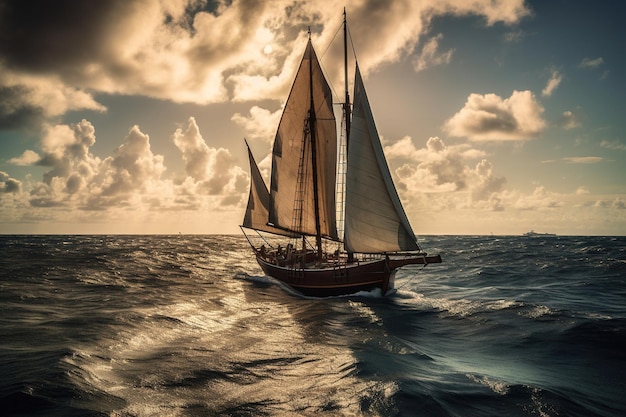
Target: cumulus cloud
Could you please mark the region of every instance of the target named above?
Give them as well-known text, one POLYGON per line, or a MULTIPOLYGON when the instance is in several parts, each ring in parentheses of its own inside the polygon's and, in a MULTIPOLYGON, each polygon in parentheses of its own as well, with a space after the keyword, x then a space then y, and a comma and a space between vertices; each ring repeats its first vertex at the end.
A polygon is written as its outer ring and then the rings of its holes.
MULTIPOLYGON (((267 2, 236 1, 232 2, 117 0, 102 1, 93 4, 78 0, 64 0, 55 3, 5 2, 0 9, 0 38, 12 41, 0 43, 0 98, 0 127, 13 127, 60 115, 71 110, 106 110, 95 98, 100 93, 148 96, 177 102, 212 103, 230 100, 277 99, 284 97, 306 41, 306 27, 313 25, 314 43, 328 46, 341 21, 341 11, 332 0, 313 2, 294 2, 290 0, 267 2)), ((479 0, 468 2, 431 0, 420 2, 402 0, 387 4, 368 2, 348 2, 351 37, 357 39, 361 68, 364 74, 382 64, 399 60, 416 49, 434 17, 441 15, 475 15, 484 17, 487 26, 499 22, 514 24, 530 13, 522 0, 479 0)), ((438 35, 422 47, 425 65, 447 61, 452 51, 437 53, 438 35)), ((340 59, 336 66, 329 64, 326 69, 332 78, 341 76, 340 59)), ((340 52, 331 48, 326 61, 330 63, 340 52)))
POLYGON ((537 186, 531 194, 512 193, 514 194, 509 197, 512 203, 513 208, 521 210, 527 210, 550 209, 557 208, 563 205, 563 197, 546 189, 545 186, 537 186))
POLYGON ((545 87, 542 91, 542 95, 545 96, 551 96, 554 91, 560 84, 563 78, 562 74, 557 70, 552 70, 550 78, 547 83, 545 87))
POLYGON ((497 168, 489 160, 484 152, 473 149, 467 144, 449 146, 437 137, 430 138, 423 147, 416 147, 410 138, 406 137, 385 147, 385 153, 396 176, 396 184, 408 214, 423 233, 441 233, 441 229, 454 233, 456 229, 472 233, 488 233, 493 230, 499 230, 503 233, 520 233, 532 229, 559 232, 558 227, 567 224, 568 229, 574 226, 575 233, 585 234, 599 227, 607 233, 614 233, 622 226, 626 204, 623 196, 599 196, 590 192, 584 185, 569 193, 558 193, 539 183, 529 192, 506 188, 507 184, 506 178, 496 174, 497 168), (600 224, 610 218, 606 227, 600 224), (598 214, 599 209, 605 214, 598 214))
POLYGON ((542 116, 544 109, 529 90, 525 91, 514 91, 509 98, 504 99, 495 94, 489 94, 483 95, 474 93, 470 94, 463 108, 445 123, 445 128, 451 136, 465 137, 475 141, 496 141, 529 140, 539 135, 547 125, 542 116))
MULTIPOLYGON (((195 120, 192 116, 188 121, 187 130, 178 129, 174 134, 173 139, 175 144, 181 152, 187 175, 195 181, 197 190, 210 195, 232 194, 234 192, 244 192, 247 185, 247 174, 234 163, 234 159, 228 150, 223 148, 210 148, 206 143, 200 132, 195 120)), ((233 201, 232 197, 227 201, 233 201)))
POLYGON ((589 194, 589 191, 587 187, 583 186, 580 186, 576 189, 575 194, 580 195, 584 195, 589 194))
POLYGON ((492 164, 484 158, 485 153, 471 148, 467 145, 447 146, 442 139, 435 137, 429 138, 424 148, 417 149, 408 136, 384 149, 393 164, 401 166, 395 171, 399 181, 399 187, 406 191, 407 195, 422 195, 426 193, 452 193, 461 192, 466 194, 470 197, 464 204, 486 206, 494 210, 503 209, 497 194, 503 191, 506 178, 494 176, 492 164), (481 159, 473 167, 470 161, 481 159))
POLYGON ((148 135, 143 133, 136 125, 131 128, 122 145, 117 148, 112 156, 103 160, 100 172, 102 176, 101 196, 105 197, 112 196, 127 196, 131 194, 146 191, 153 182, 159 182, 161 176, 165 170, 164 159, 163 155, 156 155, 152 152, 148 135))
POLYGON ((451 60, 455 49, 450 49, 445 52, 439 52, 439 41, 444 38, 442 34, 438 34, 438 35, 428 40, 423 47, 419 56, 413 61, 413 65, 416 71, 418 72, 431 67, 448 64, 451 60))
POLYGON ((25 150, 19 157, 11 158, 7 161, 11 164, 19 166, 27 166, 32 165, 40 161, 40 155, 35 152, 31 150, 25 150))
MULTIPOLYGON (((446 222, 457 221, 448 217, 452 213, 456 216, 479 216, 486 211, 494 213, 505 211, 516 214, 512 217, 507 215, 506 222, 516 223, 519 218, 532 223, 521 224, 521 219, 517 227, 521 230, 543 224, 548 227, 562 216, 572 216, 572 223, 582 214, 582 208, 618 209, 624 205, 623 197, 607 198, 598 202, 597 195, 592 195, 586 186, 580 186, 571 193, 560 193, 552 191, 543 185, 538 185, 530 192, 507 189, 507 178, 496 174, 497 169, 488 158, 485 152, 472 148, 469 144, 455 145, 448 145, 440 138, 431 136, 423 147, 417 147, 411 138, 405 137, 385 147, 385 153, 396 176, 396 183, 408 213, 422 213, 416 220, 423 216, 438 218, 444 217, 446 222)), ((507 228, 508 223, 502 223, 503 230, 516 230, 507 228)), ((592 222, 593 218, 589 212, 585 212, 585 216, 589 215, 592 222)), ((562 162, 574 162, 563 158, 562 162)), ((481 223, 485 227, 490 227, 485 223, 481 223)), ((481 232, 486 233, 488 228, 481 232)), ((584 159, 578 162, 588 161, 584 159)))
POLYGON ((243 115, 239 113, 235 113, 231 118, 234 122, 243 127, 246 133, 246 138, 257 139, 264 141, 269 145, 273 141, 277 126, 279 122, 282 112, 282 108, 272 113, 271 111, 254 105, 250 110, 248 115, 243 115))
POLYGON ((181 150, 186 171, 186 177, 176 183, 172 180, 164 177, 166 170, 164 156, 153 153, 148 135, 142 132, 138 126, 133 126, 121 143, 110 156, 103 159, 93 155, 91 148, 96 142, 95 128, 87 119, 72 125, 59 124, 47 126, 41 142, 41 155, 27 152, 13 162, 28 162, 47 167, 40 181, 30 182, 26 188, 3 172, 0 176, 0 188, 3 193, 27 192, 26 205, 38 208, 51 208, 62 207, 72 211, 106 211, 126 208, 144 212, 178 209, 198 209, 203 206, 222 207, 240 205, 247 186, 248 175, 237 165, 228 150, 208 147, 202 138, 194 119, 190 118, 186 132, 179 130, 174 134, 175 143, 181 150))
POLYGON ((21 191, 21 182, 18 180, 10 177, 9 174, 3 171, 0 171, 0 194, 5 193, 17 193, 21 191))
POLYGON ((102 160, 91 153, 90 149, 96 142, 95 129, 89 121, 83 119, 80 123, 69 125, 61 124, 48 126, 41 142, 42 155, 37 164, 51 168, 43 174, 42 182, 34 184, 30 193, 30 205, 41 207, 70 206, 76 208, 95 210, 105 209, 118 204, 127 205, 140 194, 146 191, 159 180, 165 169, 162 156, 153 154, 150 148, 149 137, 141 132, 137 126, 133 127, 120 146, 115 151, 113 155, 102 160))

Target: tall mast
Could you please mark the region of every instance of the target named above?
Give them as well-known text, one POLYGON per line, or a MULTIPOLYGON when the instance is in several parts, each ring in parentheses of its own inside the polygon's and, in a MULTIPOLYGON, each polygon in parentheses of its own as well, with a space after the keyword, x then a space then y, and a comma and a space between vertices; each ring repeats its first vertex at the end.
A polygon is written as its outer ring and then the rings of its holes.
POLYGON ((344 69, 345 91, 345 95, 344 112, 346 131, 346 145, 349 141, 350 123, 350 102, 349 91, 348 68, 347 28, 346 10, 344 6, 344 18, 343 22, 344 42, 344 69))
MULTIPOLYGON (((345 132, 346 152, 349 146, 349 140, 351 120, 351 113, 349 91, 348 66, 347 29, 347 21, 346 10, 344 6, 344 18, 343 22, 344 42, 344 69, 345 91, 345 101, 343 106, 344 114, 345 132)), ((343 193, 344 203, 344 232, 345 230, 345 199, 346 191, 345 189, 346 185, 344 181, 344 189, 343 193)), ((348 252, 348 262, 352 262, 354 259, 354 255, 352 252, 348 252)))
POLYGON ((314 51, 311 42, 311 38, 310 27, 309 30, 309 84, 310 92, 309 125, 311 146, 312 162, 313 185, 314 199, 314 208, 316 235, 316 240, 317 256, 320 261, 322 258, 321 225, 320 226, 319 203, 318 177, 317 166, 317 156, 315 130, 316 119, 313 95, 313 72, 312 63, 314 51))

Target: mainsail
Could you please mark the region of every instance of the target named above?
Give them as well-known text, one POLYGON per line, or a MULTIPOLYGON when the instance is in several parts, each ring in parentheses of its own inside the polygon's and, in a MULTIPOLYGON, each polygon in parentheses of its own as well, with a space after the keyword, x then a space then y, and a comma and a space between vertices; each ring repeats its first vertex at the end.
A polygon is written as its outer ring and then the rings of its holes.
POLYGON ((356 68, 354 91, 354 106, 348 144, 346 190, 344 246, 348 252, 372 253, 419 250, 416 239, 398 196, 385 158, 358 66, 356 68))
POLYGON ((275 139, 272 154, 272 170, 269 205, 269 223, 279 228, 307 235, 316 235, 315 203, 314 194, 311 134, 314 135, 318 200, 320 234, 338 240, 336 225, 335 191, 337 134, 332 104, 332 95, 331 90, 323 74, 310 40, 308 44, 282 115, 275 139))

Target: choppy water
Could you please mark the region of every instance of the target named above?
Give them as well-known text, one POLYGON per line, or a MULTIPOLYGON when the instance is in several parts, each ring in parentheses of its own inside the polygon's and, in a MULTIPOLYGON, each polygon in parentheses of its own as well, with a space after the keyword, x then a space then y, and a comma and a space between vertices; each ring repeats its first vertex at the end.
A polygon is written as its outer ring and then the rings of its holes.
POLYGON ((0 236, 0 414, 16 416, 283 416, 626 416, 626 237, 426 237, 422 243, 430 252, 443 254, 444 264, 408 267, 397 273, 396 292, 384 298, 375 293, 328 299, 302 298, 261 274, 244 239, 238 236, 0 236))

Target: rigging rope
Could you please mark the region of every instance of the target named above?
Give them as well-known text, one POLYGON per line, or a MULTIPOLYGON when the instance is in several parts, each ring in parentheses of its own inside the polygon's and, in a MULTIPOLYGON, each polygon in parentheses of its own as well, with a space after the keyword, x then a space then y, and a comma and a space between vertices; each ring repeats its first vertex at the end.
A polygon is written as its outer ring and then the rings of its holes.
MULTIPOLYGON (((417 273, 416 273, 408 280, 399 287, 395 288, 396 292, 400 290, 410 283, 417 277, 417 273)), ((425 263, 421 266, 423 267, 419 269, 418 272, 420 271, 427 266, 427 263, 425 263)))

